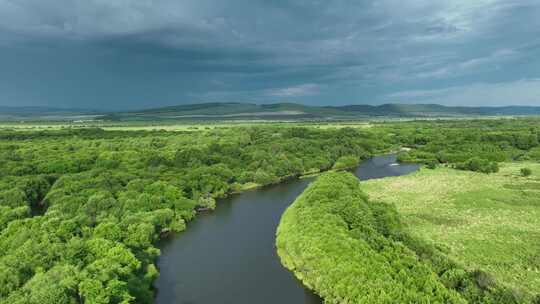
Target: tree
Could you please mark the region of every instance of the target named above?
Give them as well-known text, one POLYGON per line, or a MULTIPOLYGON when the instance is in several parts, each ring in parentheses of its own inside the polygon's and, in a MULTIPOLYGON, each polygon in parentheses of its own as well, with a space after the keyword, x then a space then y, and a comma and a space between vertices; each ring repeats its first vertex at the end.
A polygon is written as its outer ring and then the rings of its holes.
POLYGON ((255 172, 255 173, 253 177, 254 182, 261 185, 265 185, 270 184, 276 182, 276 180, 277 178, 271 174, 260 168, 255 172))
POLYGON ((348 156, 343 156, 339 158, 338 159, 333 166, 334 171, 335 170, 340 170, 352 168, 357 166, 359 162, 359 158, 355 156, 351 155, 346 155, 348 156))
POLYGON ((8 301, 11 303, 21 303, 36 304, 47 303, 70 304, 74 304, 78 303, 76 296, 77 292, 77 275, 78 271, 75 267, 68 265, 57 265, 48 271, 36 273, 32 279, 25 284, 20 292, 12 295, 8 301))

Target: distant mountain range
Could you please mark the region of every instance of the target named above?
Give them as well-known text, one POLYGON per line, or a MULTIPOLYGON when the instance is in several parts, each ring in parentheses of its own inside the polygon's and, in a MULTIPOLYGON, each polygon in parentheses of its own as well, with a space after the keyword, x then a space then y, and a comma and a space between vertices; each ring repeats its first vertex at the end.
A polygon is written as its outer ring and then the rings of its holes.
POLYGON ((68 109, 48 107, 33 106, 17 107, 0 106, 0 121, 63 121, 86 120, 93 120, 104 115, 105 114, 98 111, 85 109, 68 109))
POLYGON ((156 120, 270 120, 311 120, 354 119, 380 117, 449 117, 472 116, 506 116, 529 115, 540 115, 540 107, 526 106, 482 107, 453 107, 434 104, 386 104, 377 106, 367 105, 325 106, 309 106, 292 103, 258 104, 246 103, 203 103, 164 107, 136 111, 116 112, 102 112, 89 110, 71 109, 62 109, 42 107, 0 107, 0 120, 96 120, 126 121, 141 120, 145 121, 156 120))
POLYGON ((434 104, 386 104, 377 106, 367 105, 325 106, 309 106, 292 103, 260 104, 241 103, 203 103, 156 108, 138 111, 114 113, 104 118, 124 120, 129 119, 196 119, 200 120, 209 119, 231 120, 236 119, 267 119, 271 120, 284 119, 348 119, 378 117, 443 117, 466 116, 491 116, 514 115, 540 115, 540 107, 520 106, 494 107, 451 107, 434 104))

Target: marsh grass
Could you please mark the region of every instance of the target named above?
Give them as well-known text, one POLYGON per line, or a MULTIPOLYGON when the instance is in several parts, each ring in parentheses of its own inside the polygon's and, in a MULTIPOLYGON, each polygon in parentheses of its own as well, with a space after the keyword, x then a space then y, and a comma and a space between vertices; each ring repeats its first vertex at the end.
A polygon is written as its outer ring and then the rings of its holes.
POLYGON ((411 234, 437 244, 441 248, 454 260, 472 270, 479 269, 488 273, 500 282, 511 288, 530 294, 540 294, 540 174, 540 163, 504 163, 497 174, 486 174, 453 170, 448 168, 424 169, 411 175, 363 182, 363 189, 374 199, 395 204, 402 216, 411 234), (520 176, 520 169, 526 166, 532 169, 533 175, 526 177, 520 176))

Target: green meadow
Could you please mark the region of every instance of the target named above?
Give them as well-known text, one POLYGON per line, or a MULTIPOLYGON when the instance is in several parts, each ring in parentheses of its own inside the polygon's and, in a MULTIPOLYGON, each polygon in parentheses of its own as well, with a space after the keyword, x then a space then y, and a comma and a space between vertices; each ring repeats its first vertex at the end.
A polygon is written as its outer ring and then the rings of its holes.
POLYGON ((423 169, 411 175, 363 182, 362 189, 367 192, 372 200, 379 200, 395 205, 403 220, 410 234, 433 243, 450 258, 471 270, 483 270, 490 274, 499 282, 521 292, 536 294, 540 292, 540 163, 515 162, 500 164, 500 172, 492 174, 487 174, 455 170, 447 168, 423 169), (520 174, 520 169, 525 167, 532 169, 532 175, 525 177, 520 174))

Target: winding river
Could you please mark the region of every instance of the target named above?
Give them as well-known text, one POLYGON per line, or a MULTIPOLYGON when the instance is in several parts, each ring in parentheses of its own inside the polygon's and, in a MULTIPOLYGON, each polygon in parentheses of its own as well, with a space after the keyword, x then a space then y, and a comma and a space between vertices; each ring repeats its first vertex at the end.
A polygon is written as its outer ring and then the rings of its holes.
MULTIPOLYGON (((289 271, 282 267, 275 251, 275 232, 281 216, 284 211, 314 178, 312 177, 283 183, 231 196, 218 202, 218 206, 214 212, 201 214, 191 223, 186 231, 162 243, 160 247, 162 252, 158 262, 160 276, 155 283, 157 291, 156 304, 256 304, 321 304, 321 299, 302 286, 289 271)), ((362 180, 407 174, 418 169, 418 165, 410 164, 397 164, 395 154, 374 157, 361 163, 354 172, 357 177, 362 180)))

